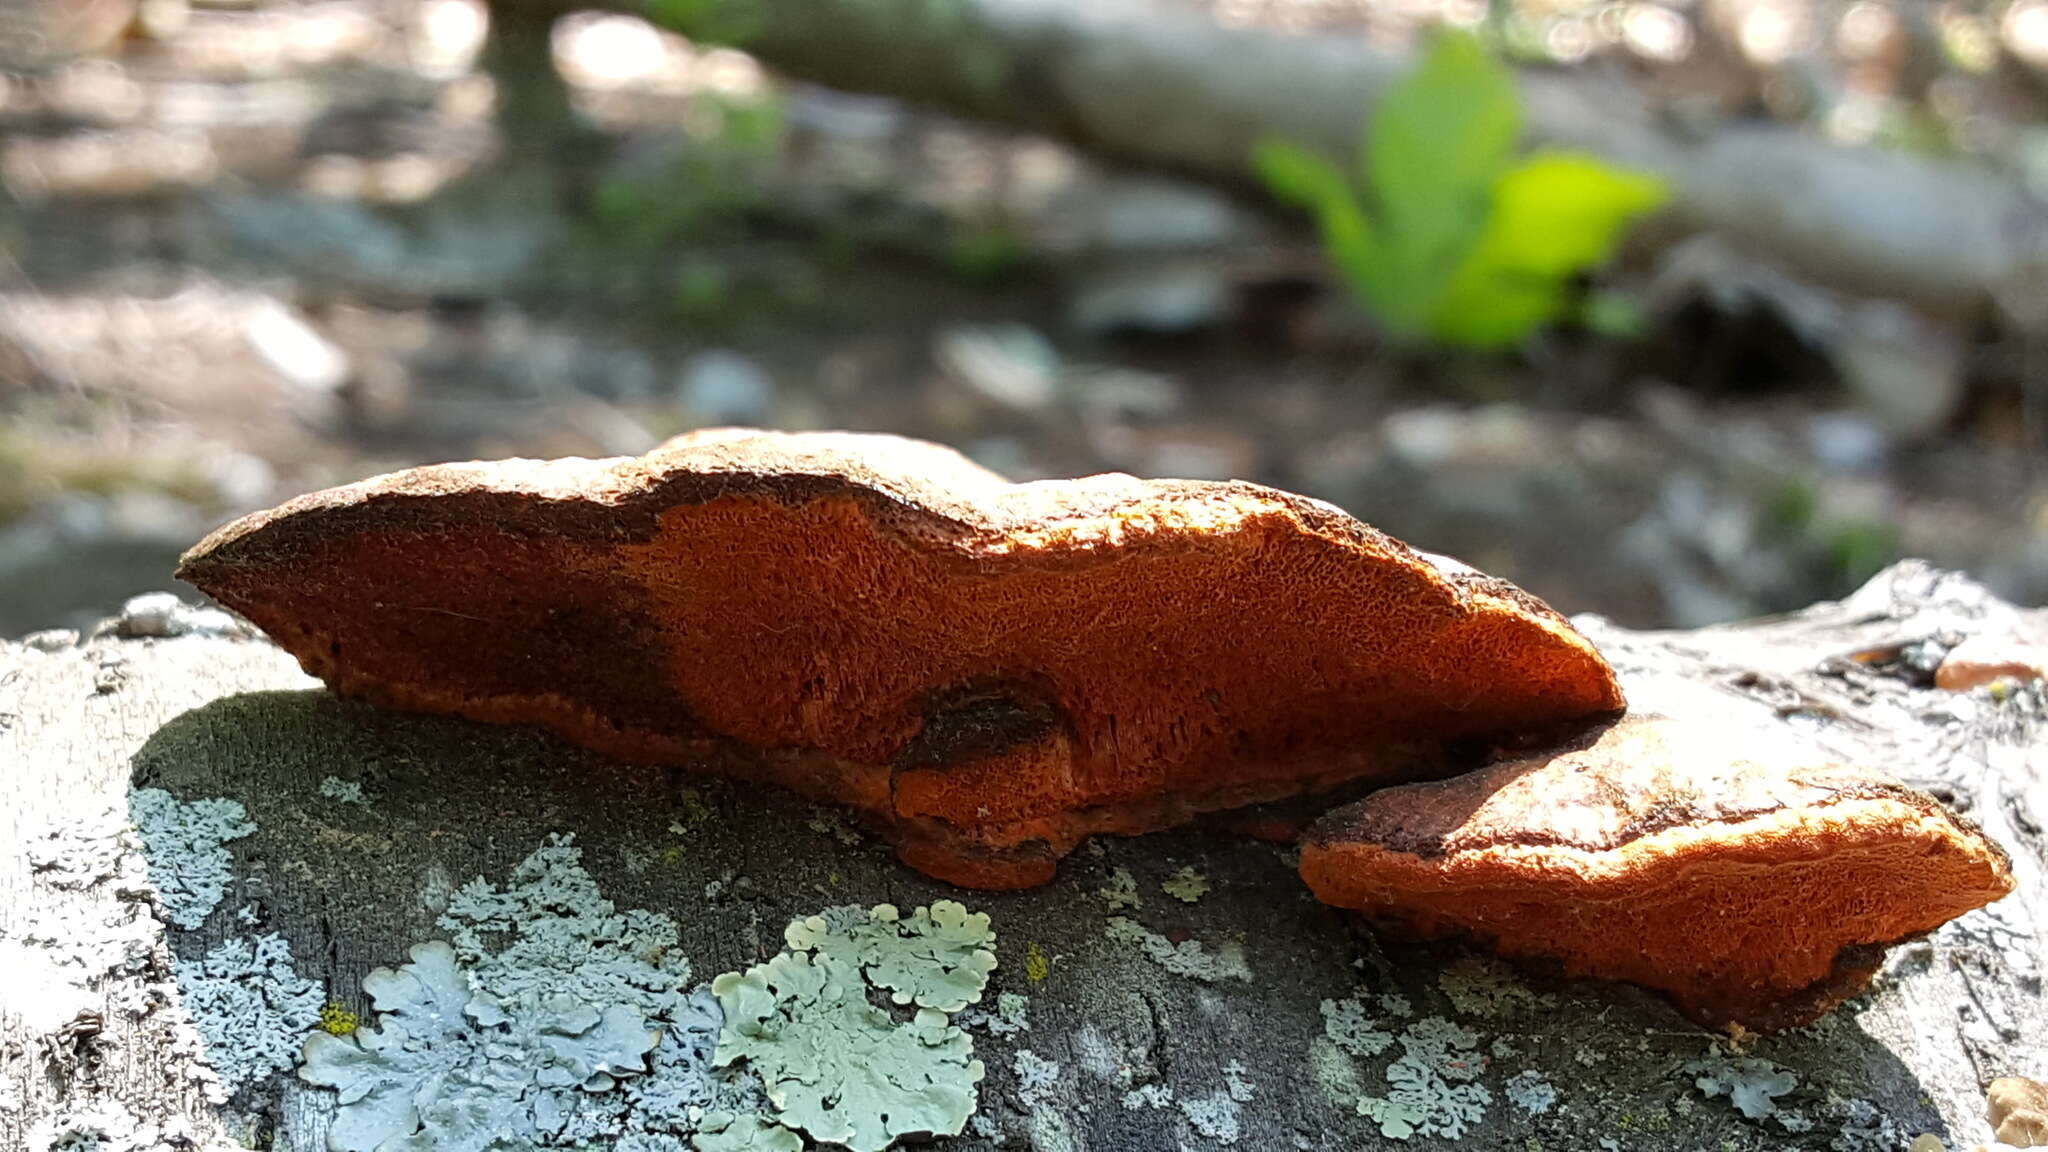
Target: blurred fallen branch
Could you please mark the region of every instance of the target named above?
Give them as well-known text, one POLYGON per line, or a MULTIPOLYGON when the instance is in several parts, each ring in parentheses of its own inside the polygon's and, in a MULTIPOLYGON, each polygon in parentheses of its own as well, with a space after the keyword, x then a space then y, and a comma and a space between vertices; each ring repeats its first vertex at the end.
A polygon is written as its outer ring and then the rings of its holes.
MULTIPOLYGON (((1104 155, 1249 187, 1252 144, 1261 136, 1280 136, 1334 156, 1354 150, 1361 109, 1401 76, 1407 61, 1337 37, 1290 36, 1218 26, 1192 4, 1150 0, 857 0, 596 0, 596 6, 643 12, 687 35, 734 42, 794 77, 848 90, 884 94, 1056 135, 1104 155)), ((1712 230, 1808 279, 1861 295, 1892 298, 1944 317, 1973 321, 1990 309, 2015 328, 2048 332, 2042 285, 2048 282, 2048 209, 2014 181, 1991 170, 1894 153, 1834 146, 1800 130, 1772 124, 1681 125, 1613 78, 1558 71, 1528 71, 1520 79, 1535 143, 1586 149, 1621 164, 1656 172, 1672 182, 1672 211, 1683 225, 1712 230)), ((594 6, 565 0, 496 0, 496 8, 527 16, 594 6)))

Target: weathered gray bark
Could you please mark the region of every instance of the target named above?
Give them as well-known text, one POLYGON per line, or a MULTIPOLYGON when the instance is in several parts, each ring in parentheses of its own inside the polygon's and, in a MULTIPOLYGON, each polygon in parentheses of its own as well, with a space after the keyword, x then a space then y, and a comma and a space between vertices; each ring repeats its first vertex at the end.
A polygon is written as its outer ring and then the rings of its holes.
MULTIPOLYGON (((1349 156, 1357 145, 1362 112, 1408 65, 1345 38, 1288 36, 1218 27, 1195 5, 1157 0, 719 0, 663 5, 630 0, 496 0, 501 8, 566 11, 590 6, 691 13, 683 32, 731 39, 793 76, 843 89, 891 95, 1060 136, 1106 155, 1247 185, 1251 145, 1266 134, 1298 141, 1334 156, 1349 156)), ((1670 178, 1676 215, 1688 225, 1715 230, 1804 277, 1855 293, 1900 299, 1939 315, 1968 317, 1995 303, 2032 330, 2048 329, 2048 312, 2030 305, 2048 268, 2048 212, 2016 182, 1985 169, 1872 150, 1836 147, 1799 130, 1765 124, 1686 127, 1611 77, 1529 70, 1522 79, 1531 136, 1541 143, 1585 149, 1670 178)))
POLYGON ((237 933, 277 930, 290 939, 299 969, 359 1012, 365 972, 403 961, 407 945, 435 937, 431 894, 480 874, 497 880, 552 832, 573 832, 610 900, 674 915, 700 978, 772 956, 785 921, 830 905, 957 898, 992 915, 1000 940, 994 988, 1030 996, 1030 1031, 975 1040, 989 1071, 980 1102, 1002 1135, 958 1138, 942 1147, 1124 1150, 1219 1147, 1178 1108, 1127 1107, 1128 1088, 1157 1082, 1184 1102, 1218 1094, 1228 1062, 1242 1061, 1254 1092, 1241 1107, 1240 1149, 1396 1147, 1350 1105, 1356 1093, 1384 1094, 1387 1059, 1310 1058, 1324 1031, 1320 1003, 1359 992, 1390 1031, 1403 1025, 1376 997, 1391 993, 1478 1032, 1493 1104, 1465 1148, 1636 1149, 1893 1147, 1929 1130, 1965 1147, 1984 1138, 1981 1086, 1996 1074, 2048 1072, 2048 1024, 2039 977, 2048 922, 2041 883, 2048 763, 2041 689, 1959 696, 1933 691, 1909 668, 2010 611, 1968 580, 1905 564, 1846 601, 1780 619, 1686 633, 1634 633, 1585 622, 1642 700, 1679 681, 1727 689, 1763 722, 1781 724, 1952 799, 2013 853, 2019 892, 1897 953, 1873 992, 1811 1028, 1757 1042, 1747 1054, 1777 1062, 1799 1078, 1777 1105, 1813 1130, 1750 1120, 1700 1093, 1684 1067, 1714 1044, 1655 999, 1632 989, 1529 977, 1530 990, 1489 1011, 1445 994, 1466 952, 1376 939, 1307 896, 1284 851, 1215 831, 1190 830, 1107 844, 1069 858, 1053 885, 1019 894, 956 893, 899 867, 878 843, 816 832, 809 807, 787 796, 701 783, 711 818, 682 819, 677 773, 608 763, 529 732, 371 710, 331 698, 262 640, 97 638, 47 651, 0 643, 0 956, 37 912, 138 909, 117 883, 61 890, 24 855, 53 828, 152 786, 186 799, 226 796, 244 803, 260 831, 233 844, 235 884, 202 931, 149 935, 156 949, 135 971, 90 973, 93 1014, 52 1020, 48 1001, 26 1002, 26 967, 0 983, 0 1148, 18 1148, 51 1115, 114 1099, 145 1120, 184 1117, 202 1140, 232 1127, 286 1149, 320 1148, 333 1098, 281 1076, 223 1109, 204 1100, 171 1011, 129 1012, 136 991, 237 933), (1242 942, 1253 980, 1204 983, 1167 973, 1139 951, 1105 938, 1104 883, 1117 867, 1134 874, 1143 906, 1123 912, 1170 938, 1242 942), (1052 1096, 1032 1109, 1018 1100, 1012 1061, 1022 1047, 1062 1065, 1052 1096), (1507 1081, 1534 1070, 1560 1091, 1560 1106, 1533 1119, 1506 1099, 1507 1081), (1215 888, 1194 905, 1164 895, 1160 881, 1192 864, 1215 888), (367 809, 320 795, 328 775, 363 783, 367 809), (1884 1122, 1858 1126, 1846 1100, 1867 1101, 1884 1122), (1028 951, 1051 958, 1042 981, 1026 978, 1028 951), (1851 1129, 1887 1127, 1889 1139, 1854 1144, 1851 1129))

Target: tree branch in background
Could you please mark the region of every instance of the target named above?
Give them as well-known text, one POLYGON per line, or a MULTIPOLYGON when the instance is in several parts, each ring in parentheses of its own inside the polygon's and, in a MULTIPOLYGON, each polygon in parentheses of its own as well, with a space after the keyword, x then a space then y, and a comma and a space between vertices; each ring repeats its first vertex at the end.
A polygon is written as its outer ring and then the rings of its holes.
MULTIPOLYGON (((1351 40, 1221 28, 1191 4, 1138 0, 646 0, 596 0, 599 6, 638 12, 692 38, 733 42, 794 77, 852 91, 883 94, 1061 137, 1099 154, 1241 186, 1251 185, 1250 156, 1258 138, 1276 135, 1338 158, 1356 153, 1360 120, 1408 65, 1351 40)), ((2015 182, 1985 168, 1830 144, 1797 129, 1762 122, 1688 128, 1668 119, 1624 83, 1590 74, 1530 70, 1520 76, 1532 143, 1585 149, 1618 164, 1654 172, 1671 182, 1673 215, 1685 226, 1713 230, 1809 279, 1854 293, 1892 298, 1949 319, 1971 320, 1993 308, 2019 329, 2048 332, 2048 306, 2033 303, 2048 272, 2048 211, 2015 182)), ((498 9, 563 12, 588 5, 561 0, 496 0, 498 9)))

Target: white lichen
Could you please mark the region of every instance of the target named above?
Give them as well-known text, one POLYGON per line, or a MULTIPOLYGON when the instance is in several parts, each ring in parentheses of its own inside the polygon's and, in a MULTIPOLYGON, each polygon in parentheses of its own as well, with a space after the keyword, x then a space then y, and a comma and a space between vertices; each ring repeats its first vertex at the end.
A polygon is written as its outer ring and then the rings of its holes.
POLYGON ((178 981, 183 1004, 204 1043, 208 1063, 227 1087, 238 1090, 295 1065, 304 1035, 317 1024, 324 999, 320 986, 296 973, 289 943, 279 934, 225 940, 198 961, 178 965, 178 981))
POLYGON ((1311 1077, 1332 1106, 1347 1111, 1355 1111, 1358 1100, 1365 1095, 1356 1064, 1339 1046, 1325 1036, 1316 1036, 1310 1043, 1308 1064, 1311 1077))
POLYGON ((130 852, 140 843, 114 811, 102 810, 89 816, 69 818, 24 838, 23 850, 33 878, 42 884, 64 891, 82 891, 119 876, 130 852))
POLYGON ((1241 1061, 1233 1060, 1224 1067, 1225 1089, 1231 1099, 1241 1103, 1249 1102, 1254 1098, 1255 1090, 1249 1079, 1248 1070, 1241 1061))
POLYGON ((1909 1139, 1908 1131, 1884 1113, 1871 1101, 1860 1098, 1829 1100, 1824 1109, 1834 1123, 1836 1133, 1829 1146, 1835 1152, 1880 1152, 1905 1146, 1909 1139))
POLYGON ((985 1066, 973 1057, 972 1037, 952 1024, 948 1014, 978 1000, 996 961, 988 917, 942 900, 905 918, 891 905, 834 908, 788 925, 785 950, 766 963, 717 977, 711 985, 726 1016, 714 1059, 718 1067, 747 1066, 760 1077, 778 1122, 821 1142, 843 1144, 857 1152, 879 1152, 905 1135, 958 1135, 975 1109, 985 1066), (870 999, 879 990, 897 1005, 918 1007, 906 1020, 870 999))
POLYGON ((1122 916, 1109 918, 1104 935, 1112 941, 1134 945, 1161 967, 1172 973, 1207 982, 1234 980, 1250 982, 1253 978, 1242 946, 1235 941, 1225 941, 1212 953, 1199 940, 1189 939, 1176 944, 1134 920, 1122 916))
POLYGON ((1149 1082, 1131 1089, 1122 1096, 1122 1105, 1125 1110, 1158 1109, 1171 1105, 1174 1099, 1172 1091, 1168 1086, 1157 1082, 1149 1082))
POLYGON ((342 780, 338 777, 330 775, 323 778, 319 787, 319 794, 323 797, 341 803, 367 807, 368 803, 362 785, 358 782, 342 780))
POLYGON ((0 973, 6 974, 3 998, 31 1032, 52 1032, 85 1012, 114 1008, 133 1016, 151 1010, 156 964, 161 957, 161 925, 149 906, 139 840, 124 814, 110 807, 85 817, 68 819, 24 837, 24 856, 35 883, 12 904, 12 927, 0 930, 0 973))
POLYGON ((1355 999, 1325 999, 1321 1004, 1325 1035, 1345 1051, 1359 1057, 1377 1056, 1392 1046, 1395 1037, 1379 1029, 1366 1013, 1364 1004, 1355 999))
POLYGON ((1234 1145, 1240 1138, 1240 1103, 1226 1090, 1221 1090, 1201 1098, 1181 1101, 1179 1106, 1183 1114, 1198 1133, 1225 1145, 1234 1145))
POLYGON ((1415 1013, 1409 998, 1399 993, 1383 993, 1375 999, 1381 1009, 1390 1015, 1400 1018, 1411 1018, 1415 1013))
POLYGON ((1029 1049, 1019 1049, 1013 1059, 1012 1070, 1016 1078, 1018 1097, 1027 1108, 1034 1108, 1048 1101, 1056 1090, 1061 1072, 1061 1064, 1040 1056, 1029 1049))
POLYGON ((1033 1152, 1075 1152, 1082 1146, 1078 1145, 1065 1118, 1055 1110, 1040 1106, 1030 1110, 1028 1132, 1033 1152))
POLYGON ((1172 877, 1162 883, 1161 888, 1167 894, 1186 903, 1196 903, 1209 891, 1211 886, 1205 877, 1194 866, 1185 866, 1176 871, 1172 877))
POLYGON ((691 970, 688 960, 677 951, 678 927, 669 917, 641 909, 620 912, 581 865, 582 853, 569 836, 555 836, 520 863, 502 889, 477 876, 454 893, 438 922, 481 989, 501 999, 568 994, 596 1004, 629 1001, 651 987, 687 987, 691 970))
POLYGON ((211 1140, 202 1146, 189 1119, 174 1116, 159 1123, 142 1122, 120 1101, 106 1097, 81 1103, 75 1100, 26 1132, 25 1152, 167 1152, 172 1149, 194 1152, 225 1152, 229 1145, 211 1140))
POLYGON ((148 873, 168 920, 188 930, 199 927, 221 899, 231 880, 231 855, 224 844, 253 834, 256 829, 240 802, 218 798, 181 802, 162 789, 147 788, 134 791, 130 797, 130 814, 142 838, 148 873))
POLYGON ((1557 1089, 1536 1070, 1526 1070, 1507 1080, 1505 1094, 1508 1100, 1527 1115, 1533 1116, 1546 1114, 1554 1107, 1558 1098, 1557 1089))
POLYGON ((1416 1134, 1458 1139, 1481 1120, 1492 1097, 1487 1087, 1471 1082, 1484 1070, 1485 1058, 1475 1051, 1479 1038, 1471 1030, 1437 1017, 1428 1017, 1408 1026, 1398 1039, 1404 1053, 1387 1068, 1386 1076, 1390 1089, 1384 1097, 1361 1097, 1357 1110, 1377 1122, 1384 1136, 1404 1140, 1416 1134))
POLYGON ((759 1089, 715 1080, 709 1067, 722 1017, 708 989, 688 990, 690 966, 677 949, 678 930, 670 919, 645 910, 620 911, 602 896, 569 838, 556 836, 521 863, 503 889, 476 878, 454 895, 439 923, 452 939, 415 945, 405 966, 373 971, 362 985, 380 1018, 345 1038, 316 1032, 305 1040, 301 1080, 338 1090, 340 1107, 329 1142, 337 1152, 608 1146, 631 1132, 644 1152, 680 1146, 708 1108, 748 1111, 759 1089))

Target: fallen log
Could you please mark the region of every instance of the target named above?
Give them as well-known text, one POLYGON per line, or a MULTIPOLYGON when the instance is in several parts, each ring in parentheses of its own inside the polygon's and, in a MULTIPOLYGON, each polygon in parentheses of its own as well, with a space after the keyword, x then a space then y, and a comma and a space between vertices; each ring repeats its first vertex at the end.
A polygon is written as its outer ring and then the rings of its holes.
MULTIPOLYGON (((1024 893, 963 893, 911 873, 837 817, 784 794, 621 765, 528 731, 386 712, 333 699, 278 649, 223 615, 140 605, 92 636, 45 635, 0 647, 0 910, 0 1146, 40 1149, 69 1133, 104 1133, 102 1147, 177 1139, 310 1150, 329 1146, 337 1096, 292 1074, 309 1007, 333 1036, 392 1009, 392 973, 424 974, 486 909, 553 884, 524 909, 551 924, 594 898, 671 917, 674 940, 649 962, 734 974, 851 924, 837 911, 785 939, 783 925, 844 905, 910 910, 956 899, 989 916, 995 968, 979 1008, 955 1016, 981 1064, 974 1119, 940 1148, 1357 1148, 1405 1133, 1408 1147, 1899 1148, 1924 1132, 1963 1148, 1988 1138, 1983 1091, 1996 1077, 2048 1069, 2041 984, 2047 706, 2038 681, 1943 692, 1933 678, 1949 648, 2019 631, 2017 612, 1965 578, 1906 563, 1847 599, 1779 618, 1681 633, 1635 633, 1581 618, 1638 706, 1673 711, 1690 692, 1929 791, 1984 828, 2011 856, 2016 892, 1894 952, 1871 991, 1809 1027, 1733 1046, 1641 990, 1509 969, 1455 944, 1418 945, 1372 935, 1308 894, 1288 852, 1210 827, 1115 841, 1075 855, 1053 883, 1024 893), (574 868, 549 844, 573 834, 574 868), (120 832, 131 809, 153 834, 120 832)), ((577 1090, 583 1107, 612 1100, 617 1088, 577 1090)))

